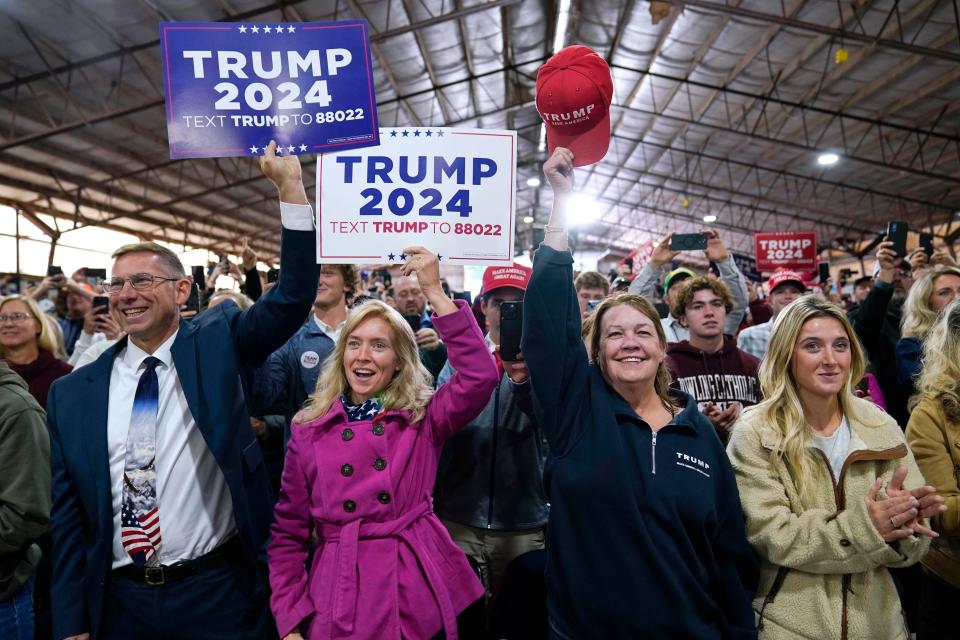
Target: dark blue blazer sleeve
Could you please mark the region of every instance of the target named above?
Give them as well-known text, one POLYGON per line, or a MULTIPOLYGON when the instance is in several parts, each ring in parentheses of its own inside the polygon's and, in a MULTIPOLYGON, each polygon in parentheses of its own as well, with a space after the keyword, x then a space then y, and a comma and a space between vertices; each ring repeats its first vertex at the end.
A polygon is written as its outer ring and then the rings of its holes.
POLYGON ((542 244, 535 256, 532 275, 524 296, 523 324, 521 350, 529 369, 535 415, 544 432, 553 455, 562 456, 575 444, 584 427, 582 412, 589 389, 589 365, 586 351, 581 336, 581 318, 572 276, 572 256, 568 251, 560 252, 542 244))
POLYGON ((281 232, 281 267, 278 282, 252 306, 232 318, 232 332, 237 352, 245 366, 258 367, 275 351, 279 349, 300 327, 312 307, 316 294, 318 271, 315 255, 315 231, 295 231, 283 228, 281 232))

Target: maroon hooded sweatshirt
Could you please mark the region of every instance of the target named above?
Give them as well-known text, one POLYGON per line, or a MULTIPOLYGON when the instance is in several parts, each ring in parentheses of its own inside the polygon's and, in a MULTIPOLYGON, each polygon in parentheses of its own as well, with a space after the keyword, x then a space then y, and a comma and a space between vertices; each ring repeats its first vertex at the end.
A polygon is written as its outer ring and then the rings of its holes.
POLYGON ((722 349, 716 353, 706 353, 694 347, 687 341, 668 344, 666 363, 673 379, 672 386, 693 396, 698 403, 698 408, 702 411, 711 400, 722 410, 735 401, 744 408, 758 403, 762 399, 758 375, 760 360, 754 356, 737 348, 735 339, 725 335, 722 349))

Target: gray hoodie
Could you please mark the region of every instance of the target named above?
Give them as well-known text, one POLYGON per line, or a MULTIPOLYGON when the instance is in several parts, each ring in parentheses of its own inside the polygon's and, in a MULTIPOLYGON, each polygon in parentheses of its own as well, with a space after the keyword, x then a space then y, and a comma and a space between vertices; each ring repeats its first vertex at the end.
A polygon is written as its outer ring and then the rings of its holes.
POLYGON ((40 558, 40 549, 34 542, 50 529, 51 491, 50 448, 44 412, 28 390, 27 384, 4 361, 0 361, 0 602, 16 594, 33 573, 40 558))

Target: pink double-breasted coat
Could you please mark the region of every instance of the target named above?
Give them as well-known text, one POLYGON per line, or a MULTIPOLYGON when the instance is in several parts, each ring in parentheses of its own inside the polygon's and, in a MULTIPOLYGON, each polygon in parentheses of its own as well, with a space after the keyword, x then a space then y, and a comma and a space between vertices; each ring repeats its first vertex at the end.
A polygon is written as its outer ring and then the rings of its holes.
POLYGON ((268 552, 272 608, 281 638, 297 627, 310 639, 325 638, 429 639, 445 628, 448 638, 456 638, 456 615, 483 594, 482 586, 463 555, 432 510, 431 496, 443 441, 475 417, 486 404, 498 380, 498 372, 469 308, 458 300, 459 311, 432 320, 458 373, 432 397, 423 420, 412 424, 409 411, 384 411, 370 421, 349 422, 339 400, 323 417, 301 424, 294 420, 268 552), (305 565, 311 532, 319 541, 308 571, 305 565))

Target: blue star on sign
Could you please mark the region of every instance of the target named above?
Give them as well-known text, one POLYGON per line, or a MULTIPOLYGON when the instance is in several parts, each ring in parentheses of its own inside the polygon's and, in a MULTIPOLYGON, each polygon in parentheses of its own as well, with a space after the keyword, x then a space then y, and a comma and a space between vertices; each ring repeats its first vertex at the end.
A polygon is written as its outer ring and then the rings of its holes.
POLYGON ((414 132, 414 136, 417 137, 419 137, 421 133, 421 131, 419 130, 415 130, 414 132))
POLYGON ((438 260, 438 261, 442 261, 442 256, 441 254, 437 254, 438 260))
POLYGON ((428 130, 425 133, 426 137, 432 137, 432 131, 428 130))
POLYGON ((392 130, 390 133, 390 137, 397 137, 398 133, 396 130, 392 130))
POLYGON ((436 132, 438 137, 442 137, 444 136, 444 132, 441 130, 436 132))
POLYGON ((389 255, 388 253, 388 258, 391 262, 395 261, 395 254, 391 253, 389 255))
POLYGON ((403 130, 402 133, 402 137, 407 137, 409 136, 409 132, 407 130, 403 130))
POLYGON ((405 253, 401 253, 400 255, 400 259, 404 261, 407 259, 407 255, 405 253))

